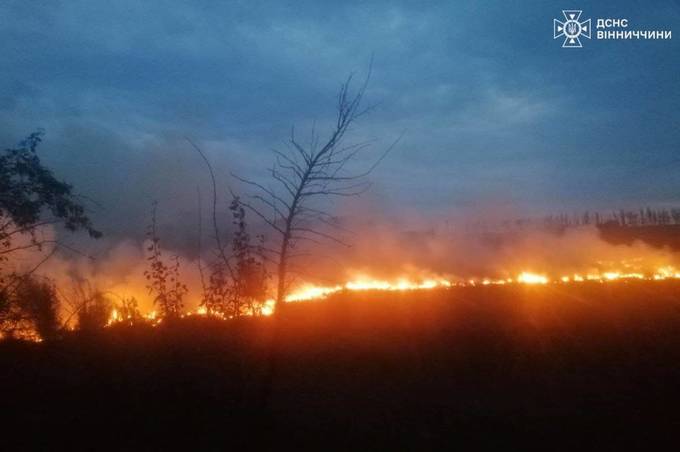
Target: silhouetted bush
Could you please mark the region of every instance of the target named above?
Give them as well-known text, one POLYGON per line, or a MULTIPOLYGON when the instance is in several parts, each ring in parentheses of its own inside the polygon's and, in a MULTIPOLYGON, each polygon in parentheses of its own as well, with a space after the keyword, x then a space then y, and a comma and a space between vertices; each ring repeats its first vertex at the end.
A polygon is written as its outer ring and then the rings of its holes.
POLYGON ((89 299, 85 300, 82 306, 78 312, 78 329, 82 331, 91 332, 105 327, 110 317, 113 305, 110 299, 104 294, 100 292, 95 292, 89 299))
POLYGON ((3 335, 7 337, 38 339, 54 339, 58 335, 60 327, 59 312, 59 301, 54 284, 51 280, 34 276, 16 277, 10 290, 0 291, 0 327, 3 335))

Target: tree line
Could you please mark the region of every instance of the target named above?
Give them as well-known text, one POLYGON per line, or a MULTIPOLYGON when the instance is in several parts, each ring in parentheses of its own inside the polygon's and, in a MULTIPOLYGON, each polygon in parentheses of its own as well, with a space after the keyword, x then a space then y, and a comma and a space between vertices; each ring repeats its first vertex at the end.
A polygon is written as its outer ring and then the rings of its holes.
POLYGON ((587 211, 580 213, 568 213, 552 214, 537 218, 522 218, 497 222, 489 222, 481 220, 470 222, 465 225, 466 229, 472 231, 483 231, 508 230, 530 228, 562 229, 568 227, 591 226, 605 227, 609 226, 628 227, 661 226, 680 225, 680 208, 657 208, 646 207, 637 209, 620 209, 607 212, 593 211, 587 211))
POLYGON ((680 225, 680 208, 654 208, 646 207, 633 210, 620 209, 605 213, 586 211, 581 214, 574 214, 570 215, 566 214, 552 215, 548 216, 543 219, 544 224, 549 226, 553 225, 568 226, 595 225, 642 226, 680 225))

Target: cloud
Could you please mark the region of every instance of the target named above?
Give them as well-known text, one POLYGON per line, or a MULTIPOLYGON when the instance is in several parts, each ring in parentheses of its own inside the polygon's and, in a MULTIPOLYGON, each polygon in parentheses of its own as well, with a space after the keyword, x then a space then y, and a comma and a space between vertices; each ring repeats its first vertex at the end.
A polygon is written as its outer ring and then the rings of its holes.
MULTIPOLYGON (((183 139, 187 135, 204 146, 223 177, 233 169, 258 177, 271 157, 271 148, 280 146, 294 123, 302 130, 316 120, 320 125, 332 119, 336 90, 350 71, 363 75, 372 54, 376 55, 368 99, 378 107, 356 130, 357 139, 381 137, 383 145, 406 130, 401 144, 373 177, 387 204, 416 206, 428 214, 495 196, 506 197, 546 210, 561 204, 583 206, 676 201, 680 182, 667 172, 680 136, 677 126, 679 98, 677 79, 680 61, 669 57, 677 53, 677 41, 627 45, 592 45, 571 54, 555 46, 549 31, 556 9, 536 0, 514 9, 505 2, 491 2, 482 7, 476 2, 434 2, 426 7, 400 2, 322 4, 318 2, 203 2, 199 5, 175 1, 144 3, 130 1, 6 2, 1 7, 0 47, 5 68, 0 75, 0 140, 8 147, 39 125, 49 132, 41 153, 56 172, 105 206, 95 213, 111 234, 139 238, 151 199, 166 200, 168 221, 182 211, 183 234, 193 229, 197 184, 206 192, 205 172, 183 139), (650 179, 668 181, 652 191, 647 183, 631 181, 625 189, 616 186, 621 174, 636 172, 642 150, 648 155, 650 179)), ((582 5, 594 13, 642 14, 633 2, 603 2, 582 5)), ((662 17, 648 11, 637 18, 641 23, 677 23, 678 9, 667 3, 662 17)))

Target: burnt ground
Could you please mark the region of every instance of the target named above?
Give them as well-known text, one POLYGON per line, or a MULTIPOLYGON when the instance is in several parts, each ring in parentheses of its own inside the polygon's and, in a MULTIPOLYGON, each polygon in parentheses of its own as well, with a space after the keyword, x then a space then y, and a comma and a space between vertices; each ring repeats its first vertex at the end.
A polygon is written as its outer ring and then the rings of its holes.
POLYGON ((676 440, 680 426, 680 281, 648 282, 643 281, 568 285, 471 287, 413 293, 342 293, 325 302, 293 304, 278 320, 267 318, 229 322, 192 319, 161 327, 115 327, 91 336, 71 335, 50 343, 0 342, 3 450, 68 449, 166 450, 283 449, 426 450, 443 448, 495 446, 499 448, 657 448, 665 441, 676 440))

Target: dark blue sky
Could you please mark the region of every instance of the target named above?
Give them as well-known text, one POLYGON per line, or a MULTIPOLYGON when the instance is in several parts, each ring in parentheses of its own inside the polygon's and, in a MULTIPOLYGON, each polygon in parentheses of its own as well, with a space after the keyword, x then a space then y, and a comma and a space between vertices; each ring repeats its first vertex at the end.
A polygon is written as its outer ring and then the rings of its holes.
POLYGON ((203 145, 221 173, 233 170, 256 177, 271 160, 271 148, 281 145, 293 123, 301 131, 315 120, 322 125, 332 117, 336 89, 349 72, 364 73, 373 52, 374 70, 367 98, 379 107, 355 129, 355 139, 378 138, 383 147, 405 130, 401 144, 374 174, 374 196, 390 208, 427 213, 448 213, 488 205, 513 205, 525 212, 576 210, 680 202, 680 4, 677 0, 548 2, 544 1, 343 2, 169 1, 3 1, 0 5, 0 140, 6 148, 37 127, 45 127, 47 134, 42 153, 59 174, 102 203, 101 219, 138 226, 147 216, 150 199, 158 199, 174 213, 194 210, 196 187, 206 175, 182 136, 189 136, 203 145), (584 9, 583 18, 627 17, 631 29, 673 30, 672 41, 585 41, 583 49, 562 49, 560 40, 552 40, 552 22, 564 9, 584 9))

